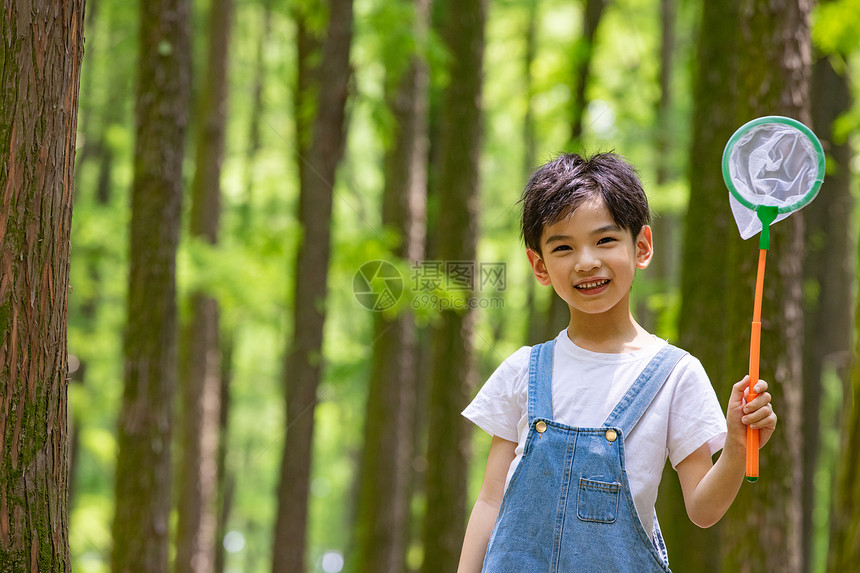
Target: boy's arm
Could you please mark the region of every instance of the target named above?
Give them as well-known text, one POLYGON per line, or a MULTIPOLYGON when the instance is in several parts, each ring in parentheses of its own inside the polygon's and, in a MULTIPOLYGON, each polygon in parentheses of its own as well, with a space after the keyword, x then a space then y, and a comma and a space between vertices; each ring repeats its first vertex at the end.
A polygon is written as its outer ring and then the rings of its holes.
POLYGON ((762 380, 755 386, 759 396, 748 404, 744 403, 748 389, 748 376, 734 385, 727 409, 727 433, 725 445, 716 463, 712 463, 708 445, 703 445, 676 466, 688 515, 695 524, 701 527, 709 527, 715 524, 725 513, 737 495, 744 477, 746 456, 746 424, 760 431, 760 446, 768 441, 776 426, 777 418, 770 405, 771 395, 766 392, 767 384, 762 380))
POLYGON ((507 473, 515 455, 516 443, 494 436, 490 449, 481 489, 472 511, 466 531, 457 573, 480 573, 488 544, 503 496, 507 473))

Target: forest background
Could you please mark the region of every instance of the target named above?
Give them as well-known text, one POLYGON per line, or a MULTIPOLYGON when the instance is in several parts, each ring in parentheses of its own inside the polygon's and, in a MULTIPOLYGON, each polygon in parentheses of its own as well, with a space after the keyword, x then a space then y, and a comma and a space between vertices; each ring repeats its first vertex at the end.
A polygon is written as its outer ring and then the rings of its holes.
MULTIPOLYGON (((770 380, 781 428, 762 456, 762 480, 745 488, 722 524, 703 532, 688 523, 672 469, 665 474, 658 508, 674 571, 848 571, 860 556, 860 493, 857 350, 857 159, 860 2, 658 0, 510 0, 152 1, 133 11, 125 1, 87 0, 78 106, 68 304, 68 432, 47 433, 69 450, 67 504, 40 516, 59 540, 52 557, 33 551, 48 535, 22 533, 14 509, 0 526, 8 571, 40 554, 42 570, 111 571, 424 571, 454 571, 468 511, 479 489, 489 438, 458 415, 496 365, 519 347, 551 338, 564 326, 566 311, 532 278, 519 236, 517 200, 532 169, 562 152, 616 150, 638 167, 655 214, 656 263, 637 275, 632 301, 641 324, 702 358, 722 402, 746 369, 756 246, 739 240, 720 173, 721 150, 735 128, 758 115, 794 116, 816 130, 828 154, 828 175, 818 200, 775 228, 766 294, 762 377, 770 380)), ((5 422, 3 505, 15 506, 14 481, 16 426, 5 422)), ((2 380, 8 421, 18 398, 13 360, 2 380)))

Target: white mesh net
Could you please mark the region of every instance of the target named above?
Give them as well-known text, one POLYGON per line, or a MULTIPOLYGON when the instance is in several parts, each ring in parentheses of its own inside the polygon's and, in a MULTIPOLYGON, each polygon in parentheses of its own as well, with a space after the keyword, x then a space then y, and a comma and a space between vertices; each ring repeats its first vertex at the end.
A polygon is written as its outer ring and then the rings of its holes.
POLYGON ((819 151, 807 134, 792 125, 776 122, 757 124, 746 130, 729 149, 728 164, 729 185, 746 204, 730 193, 730 205, 742 238, 747 239, 762 231, 762 225, 754 209, 761 205, 778 207, 781 211, 774 222, 782 220, 811 201, 817 192, 819 177, 819 151))

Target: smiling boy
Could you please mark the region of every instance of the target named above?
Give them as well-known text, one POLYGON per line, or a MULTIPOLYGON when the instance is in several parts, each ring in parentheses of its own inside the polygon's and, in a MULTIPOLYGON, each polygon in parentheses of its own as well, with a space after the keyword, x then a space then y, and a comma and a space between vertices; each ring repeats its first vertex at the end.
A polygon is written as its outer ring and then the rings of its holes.
POLYGON ((666 457, 677 471, 690 520, 707 528, 720 519, 736 496, 744 476, 746 423, 761 430, 761 446, 766 443, 777 424, 764 381, 757 382, 758 397, 746 404, 746 378, 733 386, 725 417, 700 361, 642 328, 631 315, 629 299, 636 269, 646 269, 655 254, 647 199, 634 169, 618 155, 607 153, 585 158, 575 154, 563 155, 535 172, 524 191, 522 228, 528 259, 539 284, 550 285, 569 307, 570 323, 553 341, 516 351, 496 370, 463 414, 493 436, 482 487, 468 523, 459 572, 620 571, 668 571, 668 558, 653 508, 666 457), (711 456, 723 449, 715 464, 711 456))

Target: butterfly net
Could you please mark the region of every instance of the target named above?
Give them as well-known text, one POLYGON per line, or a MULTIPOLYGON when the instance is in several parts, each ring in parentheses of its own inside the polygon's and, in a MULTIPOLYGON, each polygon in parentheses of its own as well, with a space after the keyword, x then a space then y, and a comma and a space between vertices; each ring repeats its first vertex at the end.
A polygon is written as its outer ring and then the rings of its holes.
POLYGON ((742 238, 747 239, 762 231, 762 223, 755 210, 760 206, 777 207, 778 213, 774 222, 782 220, 811 201, 817 193, 823 178, 824 157, 820 144, 814 134, 801 124, 788 118, 770 117, 753 121, 740 128, 732 137, 726 147, 723 159, 723 174, 730 192, 730 205, 742 238))

